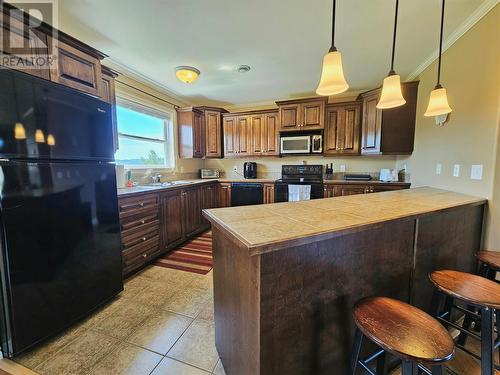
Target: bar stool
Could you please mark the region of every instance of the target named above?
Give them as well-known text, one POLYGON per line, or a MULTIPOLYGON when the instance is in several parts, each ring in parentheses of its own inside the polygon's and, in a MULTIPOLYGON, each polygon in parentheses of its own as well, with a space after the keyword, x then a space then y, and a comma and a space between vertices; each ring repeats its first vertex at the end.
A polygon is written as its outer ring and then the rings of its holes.
POLYGON ((389 352, 402 361, 402 375, 415 375, 422 371, 427 374, 438 375, 444 374, 443 363, 450 360, 454 354, 454 344, 450 335, 439 322, 426 313, 417 308, 400 301, 384 297, 371 297, 360 300, 353 308, 353 316, 357 327, 354 340, 351 364, 351 375, 355 375, 359 365, 368 373, 372 375, 385 375, 385 353, 389 352), (368 338, 382 349, 364 359, 359 359, 364 336, 368 338), (370 367, 370 362, 377 359, 376 373, 370 367), (424 366, 431 366, 430 370, 424 366))
POLYGON ((487 278, 491 280, 496 280, 496 275, 498 271, 500 271, 500 251, 481 251, 476 254, 476 258, 480 261, 480 265, 479 274, 480 275, 487 278))
MULTIPOLYGON (((495 365, 493 355, 496 348, 500 345, 500 341, 495 342, 494 331, 494 321, 495 311, 500 308, 500 284, 479 276, 457 271, 443 270, 430 273, 430 279, 436 288, 432 303, 431 312, 445 327, 453 327, 461 332, 456 346, 463 351, 481 361, 481 375, 493 375, 495 368, 500 368, 495 365), (454 310, 464 314, 466 318, 482 322, 480 335, 470 331, 467 324, 461 326, 456 323, 456 318, 453 314, 454 310), (474 353, 465 347, 465 339, 468 335, 481 342, 481 357, 474 353), (457 300, 469 307, 465 308, 456 304, 457 300), (446 299, 442 308, 443 297, 446 299), (476 313, 476 309, 480 310, 480 314, 476 313)), ((497 331, 500 326, 499 320, 496 321, 497 331)))

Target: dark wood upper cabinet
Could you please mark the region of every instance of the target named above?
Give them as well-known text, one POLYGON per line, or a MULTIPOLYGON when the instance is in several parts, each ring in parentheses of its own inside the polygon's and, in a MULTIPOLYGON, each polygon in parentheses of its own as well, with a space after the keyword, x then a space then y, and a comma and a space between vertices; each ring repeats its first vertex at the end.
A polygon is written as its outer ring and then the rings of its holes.
POLYGON ((252 155, 262 155, 264 152, 266 144, 267 146, 267 141, 264 137, 264 126, 265 128, 264 119, 264 115, 260 114, 258 115, 254 115, 250 116, 250 120, 252 133, 252 155))
POLYGON ((361 125, 360 119, 361 109, 361 102, 349 102, 330 105, 327 107, 326 116, 324 151, 325 155, 331 156, 336 155, 360 155, 361 125))
POLYGON ((181 108, 177 110, 177 114, 179 154, 179 158, 203 158, 205 154, 205 136, 203 116, 202 112, 194 108, 181 108))
POLYGON ((275 102, 277 103, 279 110, 279 115, 280 127, 282 131, 290 131, 323 129, 325 120, 325 111, 328 98, 308 98, 310 99, 291 100, 275 102))
POLYGON ((113 137, 114 147, 115 153, 119 148, 118 138, 117 119, 116 104, 115 83, 115 79, 118 75, 117 73, 110 69, 102 65, 102 76, 101 93, 100 95, 102 99, 111 105, 112 111, 112 117, 113 137))
POLYGON ((201 106, 199 107, 189 107, 177 109, 178 116, 177 120, 179 137, 178 141, 179 157, 184 158, 221 158, 223 154, 222 139, 223 134, 221 113, 226 112, 223 108, 201 106))
POLYGON ((236 156, 239 148, 239 142, 237 136, 238 136, 237 127, 237 116, 227 116, 229 117, 224 117, 223 121, 224 147, 224 157, 232 157, 236 156))
POLYGON ((262 152, 266 155, 275 156, 279 154, 279 115, 277 111, 273 112, 267 113, 264 114, 264 125, 262 135, 262 142, 264 146, 264 151, 262 152))
POLYGON ((250 116, 238 116, 237 125, 236 129, 238 134, 237 133, 238 144, 239 144, 238 148, 238 152, 237 152, 239 156, 244 156, 251 155, 252 147, 252 130, 250 120, 250 116))
POLYGON ((381 89, 372 90, 359 96, 363 104, 361 154, 411 154, 414 148, 415 126, 416 109, 418 90, 418 81, 402 83, 402 93, 406 101, 405 105, 395 108, 383 110, 376 109, 376 105, 379 99, 381 89))
POLYGON ((222 132, 221 111, 205 110, 204 113, 205 128, 206 152, 206 158, 222 158, 222 132))

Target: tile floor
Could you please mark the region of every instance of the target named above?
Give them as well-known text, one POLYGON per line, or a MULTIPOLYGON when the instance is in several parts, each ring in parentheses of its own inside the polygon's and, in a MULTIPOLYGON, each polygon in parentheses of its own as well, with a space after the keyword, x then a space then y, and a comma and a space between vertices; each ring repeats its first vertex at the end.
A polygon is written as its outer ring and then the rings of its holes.
POLYGON ((15 359, 19 363, 41 375, 122 375, 191 375, 224 374, 214 343, 213 293, 212 274, 202 275, 154 266, 152 266, 126 281, 124 291, 113 301, 95 313, 86 320, 54 339, 15 359))

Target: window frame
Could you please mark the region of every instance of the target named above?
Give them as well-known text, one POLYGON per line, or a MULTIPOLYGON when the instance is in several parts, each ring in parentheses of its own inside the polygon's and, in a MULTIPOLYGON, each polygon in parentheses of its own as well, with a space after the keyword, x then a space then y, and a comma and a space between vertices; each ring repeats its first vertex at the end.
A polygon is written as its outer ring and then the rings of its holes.
POLYGON ((163 129, 164 133, 164 140, 156 138, 143 137, 138 135, 123 133, 119 131, 118 117, 117 120, 117 127, 118 145, 120 138, 122 138, 139 141, 145 141, 159 144, 163 144, 165 164, 121 164, 127 169, 159 169, 171 171, 175 170, 175 160, 173 156, 175 152, 174 148, 173 119, 173 113, 169 111, 158 110, 146 104, 137 102, 123 97, 117 97, 116 104, 117 107, 122 107, 145 115, 155 117, 163 121, 164 125, 163 129))

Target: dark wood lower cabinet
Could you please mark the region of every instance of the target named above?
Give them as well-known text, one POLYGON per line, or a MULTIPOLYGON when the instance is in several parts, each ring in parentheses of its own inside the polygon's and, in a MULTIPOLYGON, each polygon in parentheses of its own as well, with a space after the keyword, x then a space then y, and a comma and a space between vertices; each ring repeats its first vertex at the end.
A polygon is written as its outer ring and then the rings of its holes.
POLYGON ((220 183, 218 189, 218 207, 230 207, 231 205, 231 183, 220 183))
POLYGON ((161 195, 161 220, 162 236, 161 247, 162 251, 175 244, 182 242, 184 238, 183 223, 183 205, 182 190, 174 190, 174 191, 163 193, 161 195))
POLYGON ((200 193, 200 189, 195 187, 196 188, 186 189, 182 191, 182 216, 184 219, 184 233, 185 237, 189 237, 198 232, 201 227, 201 216, 200 193))

